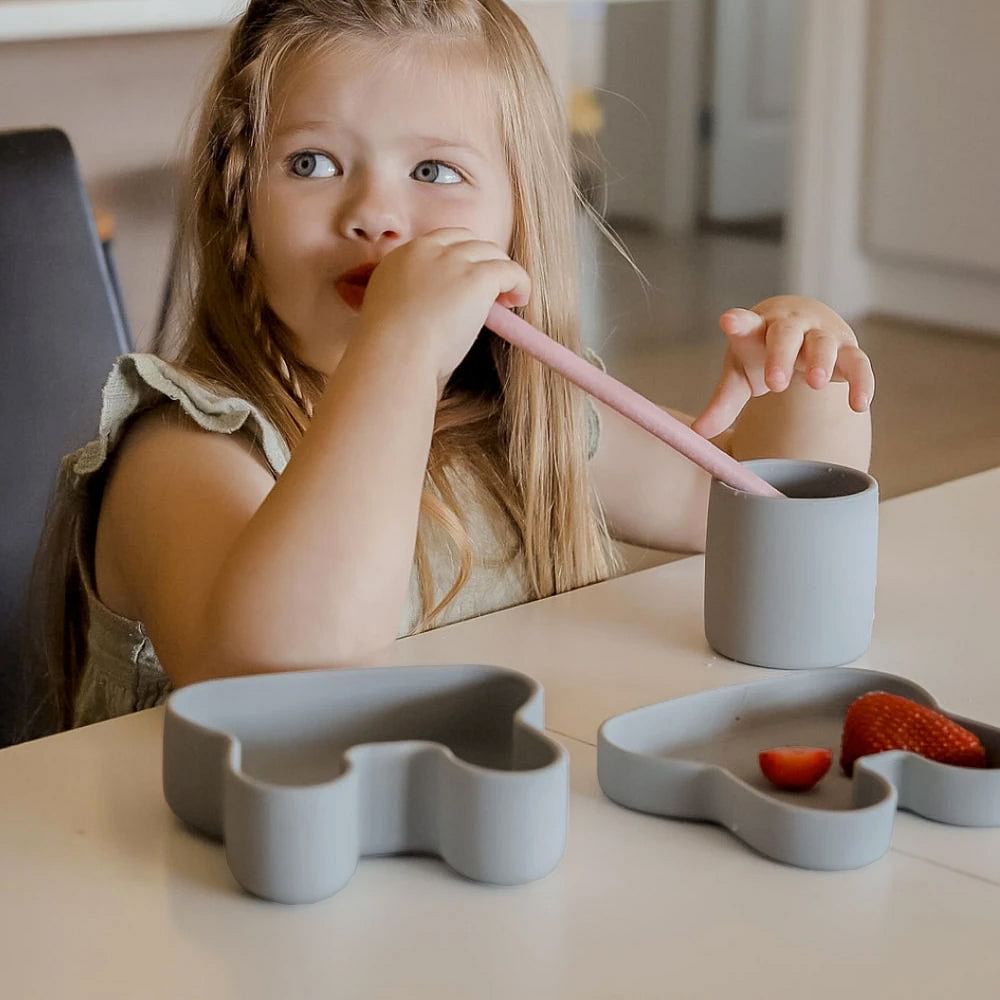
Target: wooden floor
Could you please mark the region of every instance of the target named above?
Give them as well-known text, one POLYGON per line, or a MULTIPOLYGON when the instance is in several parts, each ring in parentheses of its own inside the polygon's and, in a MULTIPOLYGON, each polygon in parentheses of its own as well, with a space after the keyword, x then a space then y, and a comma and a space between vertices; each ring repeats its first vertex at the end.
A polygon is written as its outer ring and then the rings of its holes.
MULTIPOLYGON (((613 374, 656 402, 697 414, 705 404, 715 384, 726 344, 717 324, 718 314, 731 306, 746 306, 783 290, 780 243, 720 234, 688 238, 666 238, 621 228, 620 233, 652 287, 646 290, 629 266, 612 248, 599 244, 590 248, 589 277, 585 282, 584 340, 603 357, 613 374)), ((993 337, 873 316, 854 323, 860 341, 871 356, 878 384, 872 413, 874 434, 872 470, 886 499, 1000 465, 1000 321, 993 337)), ((630 570, 657 563, 664 559, 629 549, 626 556, 630 570)))

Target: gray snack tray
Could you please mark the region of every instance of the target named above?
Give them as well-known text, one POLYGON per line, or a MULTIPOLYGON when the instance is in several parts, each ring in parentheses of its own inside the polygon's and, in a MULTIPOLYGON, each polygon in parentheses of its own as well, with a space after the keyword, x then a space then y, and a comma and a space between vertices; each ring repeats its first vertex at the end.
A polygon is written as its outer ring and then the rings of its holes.
POLYGON ((950 718, 977 734, 987 750, 986 770, 944 765, 905 751, 889 751, 857 760, 851 780, 838 767, 842 726, 849 703, 868 691, 879 690, 900 695, 942 712, 927 691, 903 678, 879 672, 842 667, 797 672, 776 678, 689 695, 630 711, 607 720, 598 731, 598 778, 605 795, 626 808, 663 816, 715 822, 756 850, 777 861, 809 869, 837 870, 858 868, 879 859, 889 848, 897 807, 946 824, 969 826, 1000 826, 1000 729, 944 712, 950 718), (829 773, 809 792, 788 792, 775 789, 759 770, 758 752, 783 745, 829 747, 835 758, 829 773))
POLYGON ((163 746, 163 786, 167 803, 179 818, 207 835, 224 841, 228 864, 236 880, 252 894, 284 903, 312 902, 334 894, 349 881, 362 855, 417 853, 438 855, 460 874, 476 880, 507 885, 538 879, 553 870, 564 853, 568 810, 568 754, 543 731, 543 689, 532 679, 514 671, 483 664, 310 671, 206 681, 175 691, 167 701, 163 746))

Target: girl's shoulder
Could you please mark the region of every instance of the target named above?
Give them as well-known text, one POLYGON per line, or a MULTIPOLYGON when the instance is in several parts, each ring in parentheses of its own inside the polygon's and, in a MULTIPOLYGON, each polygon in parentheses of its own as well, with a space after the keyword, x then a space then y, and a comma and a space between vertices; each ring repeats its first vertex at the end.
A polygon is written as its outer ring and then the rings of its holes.
POLYGON ((76 486, 84 483, 104 468, 127 434, 157 425, 248 437, 261 452, 265 462, 277 474, 283 470, 289 457, 287 445, 276 429, 252 403, 209 383, 178 365, 151 354, 126 354, 116 360, 106 380, 102 394, 97 435, 81 448, 66 457, 64 472, 76 486))
POLYGON ((250 519, 289 460, 284 443, 273 427, 250 402, 211 385, 182 368, 151 355, 127 355, 117 360, 104 387, 98 437, 69 457, 63 471, 85 511, 89 530, 80 551, 94 581, 94 599, 124 619, 145 621, 142 593, 148 600, 158 568, 180 558, 193 564, 212 547, 205 538, 219 540, 250 519))

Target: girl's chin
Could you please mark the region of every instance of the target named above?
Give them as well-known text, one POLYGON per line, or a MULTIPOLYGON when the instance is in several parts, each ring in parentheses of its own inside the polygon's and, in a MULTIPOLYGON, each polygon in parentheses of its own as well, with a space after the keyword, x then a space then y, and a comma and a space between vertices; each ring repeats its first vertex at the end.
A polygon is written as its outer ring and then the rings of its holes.
POLYGON ((321 350, 316 350, 300 358, 304 363, 314 370, 328 377, 332 375, 338 367, 346 349, 346 342, 341 341, 336 344, 327 345, 321 350))
POLYGON ((308 333, 294 335, 295 355, 302 363, 316 371, 328 376, 332 374, 338 366, 349 344, 357 332, 356 322, 342 315, 324 322, 312 324, 308 333))

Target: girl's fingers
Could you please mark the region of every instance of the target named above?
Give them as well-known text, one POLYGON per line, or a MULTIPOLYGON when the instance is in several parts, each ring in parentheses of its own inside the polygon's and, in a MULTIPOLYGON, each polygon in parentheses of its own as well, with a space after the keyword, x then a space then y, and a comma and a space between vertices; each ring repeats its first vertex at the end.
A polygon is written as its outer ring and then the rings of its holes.
POLYGON ((531 286, 530 278, 524 269, 514 261, 505 258, 492 261, 488 266, 495 271, 500 290, 496 301, 505 307, 512 308, 526 305, 530 298, 531 286))
POLYGON ((731 309, 720 316, 720 326, 729 339, 729 352, 723 376, 708 407, 695 423, 695 430, 707 437, 713 437, 728 427, 751 396, 761 395, 769 391, 780 392, 788 387, 796 371, 805 372, 807 384, 820 390, 833 379, 848 382, 850 407, 858 413, 867 410, 874 396, 875 381, 870 360, 857 345, 849 326, 837 317, 838 323, 825 329, 807 326, 793 313, 768 321, 754 310, 731 309))
POLYGON ((513 309, 527 305, 528 297, 525 293, 519 291, 517 292, 504 292, 499 295, 496 301, 500 305, 509 309, 513 309))
POLYGON ((840 349, 835 371, 841 378, 849 383, 849 401, 852 409, 860 413, 867 410, 874 396, 875 388, 875 380, 870 360, 861 349, 853 345, 848 345, 840 349))
POLYGON ((766 354, 764 362, 764 382, 771 391, 780 392, 786 389, 791 381, 803 342, 802 326, 790 320, 777 320, 767 327, 765 339, 766 343, 766 354))
POLYGON ((464 258, 472 262, 491 260, 510 260, 509 256, 498 244, 478 238, 470 229, 457 228, 444 228, 432 231, 422 238, 443 248, 447 248, 450 253, 460 252, 464 258))
POLYGON ((721 315, 719 322, 729 341, 729 354, 727 358, 749 385, 752 395, 756 396, 766 394, 769 390, 764 379, 764 365, 766 353, 764 338, 766 322, 760 315, 750 310, 742 309, 732 309, 721 315))
POLYGON ((471 230, 461 227, 445 227, 427 232, 423 238, 442 246, 449 245, 456 243, 474 241, 475 237, 471 230))
POLYGON ((524 306, 529 300, 531 289, 531 280, 524 268, 516 262, 497 244, 475 238, 467 229, 440 229, 430 234, 439 245, 448 248, 447 253, 458 255, 466 263, 485 268, 491 279, 497 282, 498 291, 496 301, 508 308, 524 306))
POLYGON ((763 333, 766 324, 764 318, 751 310, 740 308, 734 308, 727 311, 721 315, 719 323, 720 327, 727 336, 732 338, 749 336, 754 334, 763 333))
POLYGON ((714 438, 730 426, 751 397, 751 388, 743 372, 735 366, 732 354, 727 357, 722 376, 708 405, 692 426, 697 433, 708 439, 714 438))
POLYGON ((502 250, 499 246, 493 243, 476 239, 469 239, 452 243, 450 252, 459 253, 464 259, 474 263, 493 260, 506 261, 510 260, 509 255, 502 250))
POLYGON ((808 384, 815 389, 820 389, 828 384, 836 368, 840 345, 835 337, 819 329, 811 329, 805 335, 803 354, 804 367, 808 384))

